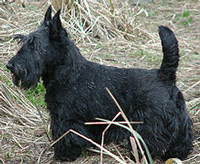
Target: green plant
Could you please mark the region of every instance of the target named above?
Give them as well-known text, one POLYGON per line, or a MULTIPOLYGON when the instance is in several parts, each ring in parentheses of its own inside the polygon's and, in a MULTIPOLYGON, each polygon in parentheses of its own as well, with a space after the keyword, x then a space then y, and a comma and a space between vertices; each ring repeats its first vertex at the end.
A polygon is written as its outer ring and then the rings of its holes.
POLYGON ((200 106, 200 103, 197 104, 189 109, 190 110, 192 110, 197 107, 200 106))
POLYGON ((81 157, 87 157, 88 155, 88 151, 84 151, 81 153, 81 157))
POLYGON ((11 159, 13 157, 14 153, 14 147, 9 151, 8 156, 8 158, 11 159))
POLYGON ((23 91, 25 92, 27 97, 32 103, 38 107, 44 108, 46 105, 45 101, 44 100, 44 96, 46 92, 46 91, 42 83, 40 82, 39 82, 36 88, 32 89, 33 88, 26 90, 28 91, 23 91))
POLYGON ((182 15, 178 14, 175 16, 175 18, 178 22, 179 20, 183 26, 187 26, 192 23, 194 22, 194 21, 191 15, 193 14, 189 11, 184 11, 182 15))

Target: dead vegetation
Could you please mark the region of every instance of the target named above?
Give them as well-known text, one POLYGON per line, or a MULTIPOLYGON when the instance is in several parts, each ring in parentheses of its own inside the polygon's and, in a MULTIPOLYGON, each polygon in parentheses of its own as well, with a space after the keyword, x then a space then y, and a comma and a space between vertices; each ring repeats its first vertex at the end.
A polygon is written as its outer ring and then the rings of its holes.
MULTIPOLYGON (((146 4, 137 4, 130 0, 121 1, 117 0, 90 0, 86 1, 74 0, 67 4, 62 3, 62 23, 81 50, 82 54, 88 59, 102 64, 123 67, 137 67, 150 68, 159 67, 162 57, 160 41, 157 32, 157 25, 166 25, 173 29, 179 41, 180 47, 181 60, 179 68, 177 84, 184 94, 187 103, 188 111, 194 123, 194 131, 195 137, 194 146, 194 150, 190 156, 182 163, 195 164, 200 163, 200 77, 199 69, 200 65, 200 11, 199 13, 200 3, 198 0, 194 1, 163 1, 159 0, 146 4)), ((17 1, 10 4, 0 6, 0 163, 53 163, 53 149, 49 147, 51 142, 49 141, 50 131, 48 122, 49 118, 48 114, 45 109, 40 109, 46 123, 44 124, 36 108, 24 95, 22 91, 14 86, 11 81, 10 76, 4 65, 16 52, 18 47, 12 39, 13 35, 20 33, 27 34, 36 29, 39 23, 43 20, 43 16, 49 4, 47 1, 31 1, 25 2, 25 9, 20 2, 17 1)), ((98 163, 100 160, 99 154, 87 152, 73 163, 98 163)), ((117 163, 114 159, 104 156, 103 161, 106 163, 117 163)), ((116 152, 116 146, 109 145, 108 149, 112 151, 116 152)), ((122 155, 126 158, 126 152, 118 147, 117 151, 121 151, 122 155)), ((158 159, 154 163, 161 163, 158 159)), ((126 162, 130 163, 128 159, 126 162)))

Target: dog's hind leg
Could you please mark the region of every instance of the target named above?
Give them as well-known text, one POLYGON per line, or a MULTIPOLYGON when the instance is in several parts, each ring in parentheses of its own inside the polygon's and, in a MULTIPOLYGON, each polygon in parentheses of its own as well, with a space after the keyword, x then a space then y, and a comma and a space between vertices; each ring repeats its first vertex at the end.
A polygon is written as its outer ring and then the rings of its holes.
POLYGON ((189 118, 185 124, 184 128, 180 130, 179 134, 176 139, 176 140, 171 143, 170 146, 167 151, 162 157, 163 160, 167 160, 169 158, 178 158, 182 160, 184 160, 191 152, 193 148, 192 142, 193 140, 193 135, 191 129, 192 122, 189 118))
POLYGON ((177 111, 179 111, 178 115, 176 116, 178 116, 179 128, 178 126, 179 130, 177 136, 173 139, 164 155, 162 157, 163 160, 167 160, 168 158, 172 158, 172 157, 181 159, 182 160, 186 158, 192 150, 193 148, 192 142, 194 138, 193 139, 192 126, 193 124, 191 119, 189 117, 186 110, 183 96, 180 91, 177 95, 176 97, 176 101, 177 111))

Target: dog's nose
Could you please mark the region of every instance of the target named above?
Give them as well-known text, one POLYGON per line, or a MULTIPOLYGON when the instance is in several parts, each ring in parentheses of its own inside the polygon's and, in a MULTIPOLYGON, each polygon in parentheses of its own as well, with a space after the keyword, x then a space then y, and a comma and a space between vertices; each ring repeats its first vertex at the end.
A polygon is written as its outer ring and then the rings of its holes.
POLYGON ((11 70, 13 68, 13 64, 11 63, 7 63, 6 65, 7 69, 11 70))

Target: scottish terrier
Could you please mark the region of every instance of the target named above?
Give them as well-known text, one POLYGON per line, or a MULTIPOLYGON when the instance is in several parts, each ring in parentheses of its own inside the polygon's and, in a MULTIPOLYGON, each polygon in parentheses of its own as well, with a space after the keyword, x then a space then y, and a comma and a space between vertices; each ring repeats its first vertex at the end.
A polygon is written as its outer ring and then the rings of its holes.
MULTIPOLYGON (((193 135, 191 130, 192 122, 187 113, 184 97, 176 85, 176 75, 179 59, 179 53, 178 42, 173 32, 167 27, 163 26, 159 26, 159 35, 161 40, 163 55, 162 63, 160 69, 145 70, 147 69, 119 68, 110 66, 106 66, 86 60, 81 54, 73 42, 68 36, 68 34, 61 24, 60 15, 60 10, 51 18, 51 5, 46 12, 44 20, 36 31, 32 32, 28 35, 16 35, 15 38, 19 40, 22 44, 21 48, 13 58, 6 65, 13 75, 13 81, 15 85, 20 86, 25 89, 36 86, 41 76, 46 90, 45 100, 51 117, 51 127, 53 140, 57 139, 70 129, 72 129, 97 142, 101 142, 101 135, 106 125, 96 125, 88 126, 83 123, 94 121, 96 117, 112 120, 119 111, 112 99, 108 94, 104 87, 110 88, 109 89, 116 99, 130 121, 139 121, 144 122, 141 124, 133 124, 132 126, 143 138, 153 158, 158 157, 165 159, 172 157, 183 159, 191 152, 192 148, 193 135)), ((55 157, 62 161, 73 161, 88 147, 92 147, 91 143, 72 133, 70 133, 60 140, 54 145, 55 157)), ((131 134, 124 129, 117 126, 112 125, 105 134, 105 143, 114 142, 118 143, 125 139, 129 140, 131 134)), ((118 117, 117 121, 123 121, 123 117, 118 117)))

